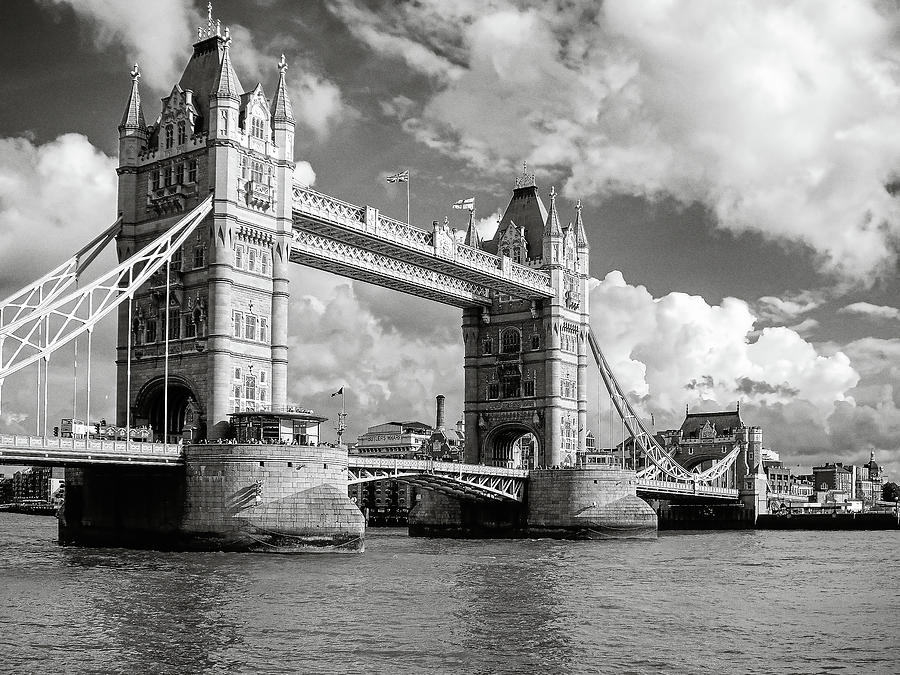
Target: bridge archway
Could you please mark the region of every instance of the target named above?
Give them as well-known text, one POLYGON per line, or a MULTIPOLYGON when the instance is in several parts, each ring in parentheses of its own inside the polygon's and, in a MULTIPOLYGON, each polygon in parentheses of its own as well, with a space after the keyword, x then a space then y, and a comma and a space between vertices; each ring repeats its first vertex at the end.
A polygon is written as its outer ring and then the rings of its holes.
POLYGON ((485 458, 489 465, 510 468, 524 468, 531 469, 541 464, 541 450, 537 433, 529 425, 519 422, 514 422, 501 425, 494 428, 485 436, 481 456, 485 458))
POLYGON ((165 402, 165 377, 157 377, 147 382, 138 393, 135 403, 135 419, 138 424, 147 423, 153 430, 154 440, 160 441, 175 442, 182 437, 188 442, 196 442, 206 437, 205 423, 200 405, 196 386, 185 377, 171 374, 168 379, 168 411, 165 402), (163 423, 165 412, 169 413, 167 423, 163 423))

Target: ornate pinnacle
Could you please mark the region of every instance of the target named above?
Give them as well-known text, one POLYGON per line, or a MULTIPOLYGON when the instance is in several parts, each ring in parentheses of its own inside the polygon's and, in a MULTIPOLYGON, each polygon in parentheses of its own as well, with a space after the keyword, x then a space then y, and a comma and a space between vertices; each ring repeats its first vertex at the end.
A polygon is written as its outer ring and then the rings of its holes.
POLYGON ((582 209, 582 203, 580 199, 579 198, 576 202, 576 203, 575 207, 577 211, 581 211, 582 209))
POLYGON ((551 186, 550 190, 549 195, 552 201, 555 201, 556 194, 555 186, 551 186))
POLYGON ((141 76, 138 64, 135 63, 133 68, 130 73, 133 82, 137 82, 141 76))
POLYGON ((527 187, 531 186, 535 186, 535 175, 533 174, 529 175, 527 172, 527 162, 523 160, 523 170, 522 175, 516 178, 515 183, 515 188, 527 187))
POLYGON ((282 52, 279 62, 277 63, 277 67, 279 71, 282 76, 284 75, 288 67, 284 54, 282 52))

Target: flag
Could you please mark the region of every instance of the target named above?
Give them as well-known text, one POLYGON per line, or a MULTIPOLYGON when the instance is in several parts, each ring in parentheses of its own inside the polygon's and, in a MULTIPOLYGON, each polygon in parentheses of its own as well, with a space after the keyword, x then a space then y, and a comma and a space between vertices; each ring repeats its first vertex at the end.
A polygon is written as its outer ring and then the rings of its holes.
POLYGON ((462 199, 455 202, 452 206, 452 208, 457 209, 464 209, 474 211, 475 207, 475 197, 469 197, 471 198, 462 199))
POLYGON ((343 385, 338 391, 334 392, 331 396, 333 397, 339 395, 343 395, 343 385))
POLYGON ((409 182, 409 170, 405 170, 392 175, 386 177, 387 182, 393 183, 404 182, 409 182))

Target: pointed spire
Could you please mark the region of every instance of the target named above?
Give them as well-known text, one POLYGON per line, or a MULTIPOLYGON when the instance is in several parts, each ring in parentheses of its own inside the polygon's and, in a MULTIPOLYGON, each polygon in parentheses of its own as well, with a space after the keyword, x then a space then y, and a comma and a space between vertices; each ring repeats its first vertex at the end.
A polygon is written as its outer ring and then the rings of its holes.
POLYGON ((576 201, 576 217, 574 225, 576 233, 576 243, 579 248, 588 248, 589 246, 584 227, 582 216, 582 203, 580 199, 576 201))
POLYGON ((556 194, 555 187, 551 187, 549 195, 550 195, 550 205, 544 231, 544 237, 561 237, 563 233, 560 224, 556 206, 556 194))
POLYGON ((240 99, 240 87, 238 79, 231 62, 229 53, 230 37, 223 41, 223 51, 220 69, 213 92, 213 96, 224 97, 229 97, 238 100, 240 99))
POLYGON ((271 113, 273 122, 294 122, 291 102, 286 90, 285 74, 288 67, 283 53, 277 65, 279 72, 279 78, 272 104, 271 113))
POLYGON ((128 129, 132 130, 141 129, 146 129, 146 125, 142 108, 139 90, 138 81, 141 76, 138 64, 136 62, 130 74, 132 79, 132 87, 127 106, 120 125, 120 129, 128 129))
POLYGON ((470 212, 469 221, 465 237, 464 244, 473 248, 481 248, 482 240, 475 225, 474 215, 475 211, 473 208, 470 212))

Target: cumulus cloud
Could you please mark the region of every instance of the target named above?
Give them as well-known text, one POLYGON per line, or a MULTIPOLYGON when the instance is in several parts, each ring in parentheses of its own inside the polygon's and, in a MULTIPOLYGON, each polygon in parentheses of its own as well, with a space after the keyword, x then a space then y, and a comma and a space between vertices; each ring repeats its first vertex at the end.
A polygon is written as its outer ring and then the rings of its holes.
POLYGON ((866 302, 856 302, 843 307, 838 310, 841 313, 855 314, 869 317, 875 320, 895 320, 900 318, 900 309, 888 306, 877 305, 866 302))
MULTIPOLYGON (((524 157, 567 174, 566 192, 573 195, 634 194, 652 198, 665 194, 686 204, 700 201, 715 217, 719 226, 736 232, 754 231, 778 241, 799 243, 824 270, 864 283, 889 270, 896 259, 895 239, 900 232, 900 206, 885 188, 900 176, 900 137, 893 131, 900 112, 899 48, 895 38, 898 20, 888 7, 869 0, 840 3, 780 2, 776 1, 713 3, 699 1, 641 3, 613 0, 603 3, 569 2, 548 13, 535 2, 457 0, 453 3, 423 2, 390 9, 376 19, 350 1, 331 4, 346 19, 363 15, 367 34, 349 26, 366 44, 386 55, 411 41, 437 57, 445 56, 463 69, 438 78, 439 90, 404 128, 430 148, 459 157, 482 171, 504 171, 524 157)), ((441 72, 427 58, 406 61, 425 75, 441 72)))
POLYGON ((124 46, 130 60, 140 62, 145 83, 157 91, 168 91, 178 79, 184 64, 184 56, 193 32, 202 20, 188 0, 156 0, 152 2, 122 2, 118 0, 40 0, 47 5, 66 5, 86 20, 94 38, 103 46, 118 44, 124 46))

